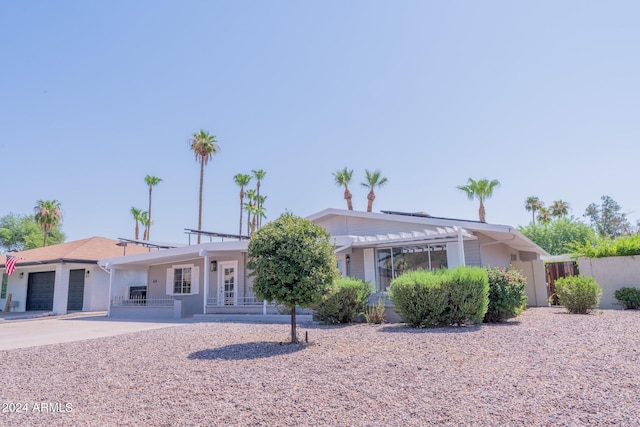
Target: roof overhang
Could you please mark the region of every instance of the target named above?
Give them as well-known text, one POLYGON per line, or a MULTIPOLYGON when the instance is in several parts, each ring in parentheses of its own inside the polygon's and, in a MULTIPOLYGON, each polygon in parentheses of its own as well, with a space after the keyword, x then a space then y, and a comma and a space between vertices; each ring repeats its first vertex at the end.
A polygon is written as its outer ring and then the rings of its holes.
POLYGON ((141 268, 156 265, 183 262, 190 259, 196 259, 208 256, 221 256, 227 254, 240 253, 248 251, 248 241, 230 241, 226 242, 217 242, 186 246, 167 249, 140 254, 135 254, 112 258, 99 259, 98 264, 103 267, 108 269, 117 268, 141 268))
MULTIPOLYGON (((512 226, 485 223, 477 221, 442 218, 425 215, 403 215, 391 213, 376 213, 329 208, 306 217, 315 223, 337 217, 375 220, 379 221, 415 224, 416 229, 451 228, 460 227, 473 236, 477 233, 484 234, 498 243, 503 243, 519 251, 534 252, 544 257, 549 255, 546 251, 525 236, 512 226)), ((492 242, 484 244, 495 244, 492 242)))
POLYGON ((336 247, 335 252, 340 253, 354 247, 378 248, 403 246, 418 247, 425 248, 429 246, 434 246, 441 245, 461 240, 477 240, 477 236, 462 228, 458 227, 439 227, 435 229, 426 229, 407 232, 393 233, 359 236, 352 235, 346 236, 335 236, 334 243, 336 247))

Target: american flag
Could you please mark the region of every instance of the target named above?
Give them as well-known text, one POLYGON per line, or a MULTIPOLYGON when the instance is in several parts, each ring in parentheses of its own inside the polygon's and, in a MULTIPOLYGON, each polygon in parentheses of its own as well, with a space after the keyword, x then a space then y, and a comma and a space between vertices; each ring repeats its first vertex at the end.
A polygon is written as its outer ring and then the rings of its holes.
POLYGON ((7 255, 7 257, 5 265, 7 275, 11 275, 15 270, 16 268, 16 263, 20 260, 24 260, 24 258, 17 256, 15 256, 7 255))

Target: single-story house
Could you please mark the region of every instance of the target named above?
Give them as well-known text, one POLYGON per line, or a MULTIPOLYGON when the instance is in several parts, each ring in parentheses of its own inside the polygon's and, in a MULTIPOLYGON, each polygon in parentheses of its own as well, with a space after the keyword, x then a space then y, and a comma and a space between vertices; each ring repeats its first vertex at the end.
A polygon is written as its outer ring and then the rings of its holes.
MULTIPOLYGON (((342 275, 370 281, 376 292, 383 293, 387 291, 392 279, 408 270, 420 268, 431 269, 461 265, 507 267, 512 264, 523 271, 530 281, 527 291, 531 305, 546 305, 546 285, 542 256, 549 256, 546 252, 511 226, 489 224, 477 221, 433 217, 422 213, 407 213, 387 211, 375 213, 335 209, 325 209, 307 218, 328 230, 332 237, 339 269, 342 275)), ((246 267, 248 246, 248 240, 236 240, 185 246, 146 253, 100 259, 97 265, 110 272, 110 298, 109 315, 116 317, 179 317, 197 314, 222 313, 241 313, 275 311, 275 307, 257 299, 252 288, 252 280, 246 267)))
POLYGON ((10 275, 6 274, 6 255, 0 256, 0 267, 2 271, 2 289, 0 295, 0 310, 4 310, 5 306, 11 311, 19 312, 30 311, 50 311, 56 314, 65 314, 70 311, 107 311, 109 299, 109 273, 99 268, 97 261, 102 258, 149 252, 149 248, 136 245, 125 245, 121 241, 98 237, 88 238, 9 254, 20 258, 16 264, 16 270, 10 275))

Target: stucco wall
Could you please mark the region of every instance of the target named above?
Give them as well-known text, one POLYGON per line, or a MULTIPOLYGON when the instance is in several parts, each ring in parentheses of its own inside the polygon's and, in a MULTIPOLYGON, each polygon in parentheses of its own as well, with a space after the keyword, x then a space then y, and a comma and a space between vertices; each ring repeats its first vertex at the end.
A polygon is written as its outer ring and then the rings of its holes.
POLYGON ((536 260, 532 261, 515 261, 511 263, 512 267, 522 272, 527 281, 526 289, 527 301, 527 305, 531 307, 541 307, 548 306, 548 293, 546 281, 546 272, 543 260, 536 260))
POLYGON ((620 309, 623 307, 618 305, 614 295, 615 290, 624 287, 636 287, 640 288, 640 256, 630 256, 626 257, 586 258, 579 258, 578 261, 579 270, 581 275, 594 278, 603 291, 600 303, 600 308, 605 309, 620 309))

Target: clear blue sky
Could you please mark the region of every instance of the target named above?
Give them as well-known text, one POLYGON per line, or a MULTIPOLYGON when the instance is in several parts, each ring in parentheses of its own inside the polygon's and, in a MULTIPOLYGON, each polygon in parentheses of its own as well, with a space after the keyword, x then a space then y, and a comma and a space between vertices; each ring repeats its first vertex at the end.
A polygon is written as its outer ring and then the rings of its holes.
POLYGON ((133 238, 132 205, 146 210, 149 194, 143 178, 148 174, 164 179, 154 190, 152 240, 187 242, 183 229, 197 227, 199 167, 187 143, 193 132, 203 129, 216 135, 221 149, 205 169, 203 230, 238 233, 239 198, 233 175, 261 168, 267 172, 262 188, 269 220, 288 210, 303 217, 328 207, 346 208, 342 190, 334 184, 332 172, 345 166, 355 170, 353 188, 355 210, 366 210, 366 190, 359 186, 366 169, 380 169, 390 182, 378 190, 373 210, 424 211, 436 216, 477 219, 477 205, 455 188, 471 177, 497 179, 503 184, 486 204, 488 223, 526 225, 532 216, 522 207, 527 196, 536 195, 548 204, 559 198, 569 202, 574 216, 581 217, 587 205, 607 194, 616 200, 634 223, 640 216, 637 176, 640 134, 640 3, 636 1, 316 1, 105 1, 1 1, 0 5, 0 169, 3 181, 0 214, 31 214, 38 199, 61 201, 67 241, 94 236, 133 238))

